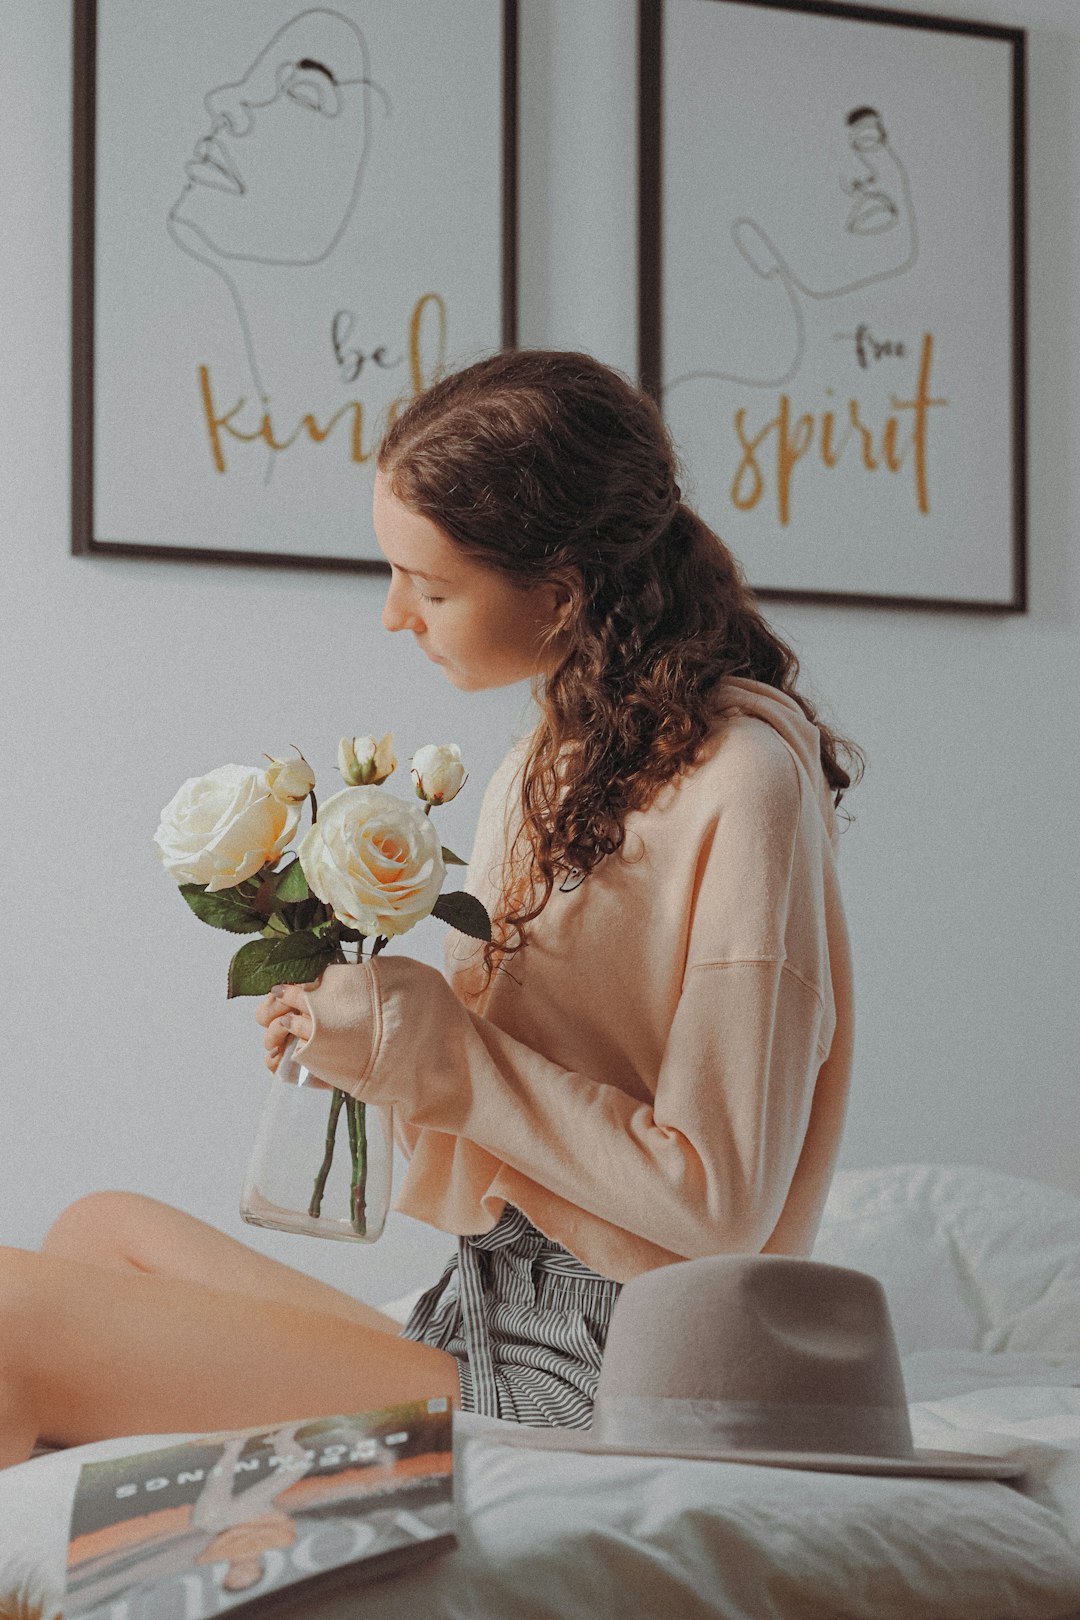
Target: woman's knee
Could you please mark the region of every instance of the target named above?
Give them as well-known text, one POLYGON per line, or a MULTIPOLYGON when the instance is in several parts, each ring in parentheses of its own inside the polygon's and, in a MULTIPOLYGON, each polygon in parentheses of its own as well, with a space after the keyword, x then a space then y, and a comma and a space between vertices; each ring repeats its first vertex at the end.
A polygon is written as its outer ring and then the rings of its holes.
POLYGON ((137 1193, 110 1190, 91 1193, 76 1200, 62 1211, 47 1232, 41 1246, 41 1252, 62 1258, 100 1262, 122 1257, 128 1248, 131 1233, 148 1218, 155 1207, 155 1201, 137 1193))
POLYGON ((13 1247, 0 1246, 0 1375, 9 1376, 21 1364, 32 1358, 31 1347, 38 1342, 40 1333, 39 1310, 42 1298, 41 1257, 33 1252, 13 1247))
POLYGON ((39 1422, 31 1376, 35 1345, 38 1341, 39 1327, 36 1310, 35 1267, 40 1258, 31 1252, 0 1246, 0 1469, 25 1460, 30 1454, 39 1433, 39 1422))

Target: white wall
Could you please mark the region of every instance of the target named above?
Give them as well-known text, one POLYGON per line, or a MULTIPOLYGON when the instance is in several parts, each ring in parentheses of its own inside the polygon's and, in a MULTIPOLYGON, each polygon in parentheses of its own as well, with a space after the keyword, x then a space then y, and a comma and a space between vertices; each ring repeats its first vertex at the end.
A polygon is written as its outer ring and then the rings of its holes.
MULTIPOLYGON (((405 747, 451 737, 466 748, 477 786, 443 814, 446 841, 467 846, 481 782, 526 714, 523 689, 466 699, 378 626, 381 580, 70 556, 68 527, 69 15, 63 0, 5 1, 0 116, 0 506, 3 540, 2 961, 6 1008, 0 1111, 0 1241, 30 1246, 69 1199, 98 1186, 127 1186, 182 1205, 240 1237, 376 1300, 432 1277, 451 1241, 399 1216, 372 1250, 255 1233, 236 1217, 237 1194, 266 1080, 250 1006, 223 998, 229 942, 188 919, 150 850, 158 812, 183 775, 295 741, 328 773, 339 732, 395 726, 405 747)), ((856 1075, 844 1163, 962 1159, 1043 1177, 1079 1191, 1080 887, 1073 807, 1080 804, 1077 445, 1080 441, 1077 207, 1080 184, 1080 8, 1068 0, 925 0, 927 9, 1028 26, 1031 70, 1031 612, 1022 618, 772 604, 771 619, 794 643, 827 716, 865 748, 871 763, 842 846, 859 996, 856 1075)), ((633 0, 523 0, 523 342, 588 348, 631 371, 635 362, 633 0)), ((433 924, 422 953, 441 944, 433 924)))

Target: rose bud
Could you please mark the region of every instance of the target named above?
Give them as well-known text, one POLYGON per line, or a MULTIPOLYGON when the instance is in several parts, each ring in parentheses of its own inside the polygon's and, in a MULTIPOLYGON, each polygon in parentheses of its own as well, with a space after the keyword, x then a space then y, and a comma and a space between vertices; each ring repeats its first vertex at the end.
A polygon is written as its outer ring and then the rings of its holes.
POLYGON ((466 772, 461 760, 460 747, 455 744, 442 745, 425 745, 413 755, 411 773, 416 785, 417 796, 432 805, 446 804, 457 795, 466 778, 466 772))
POLYGON ((299 805, 309 796, 315 786, 315 774, 311 766, 297 749, 298 759, 284 761, 268 756, 271 762, 265 773, 270 794, 284 804, 299 805))
POLYGON ((397 761, 394 751, 394 737, 391 731, 377 741, 373 736, 342 737, 339 744, 338 767, 344 779, 350 786, 382 784, 396 769, 397 761))

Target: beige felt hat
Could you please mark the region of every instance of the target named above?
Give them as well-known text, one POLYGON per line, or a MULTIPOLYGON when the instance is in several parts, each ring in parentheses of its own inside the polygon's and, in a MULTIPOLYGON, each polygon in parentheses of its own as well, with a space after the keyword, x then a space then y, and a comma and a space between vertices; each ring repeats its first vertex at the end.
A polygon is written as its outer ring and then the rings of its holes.
POLYGON ((600 1372, 592 1428, 587 1431, 501 1428, 483 1438, 536 1449, 601 1454, 686 1457, 831 1472, 972 1479, 1005 1479, 1019 1477, 1024 1467, 1015 1461, 914 1448, 899 1357, 884 1290, 878 1279, 859 1271, 800 1258, 760 1255, 707 1257, 661 1267, 627 1282, 615 1304, 600 1372))

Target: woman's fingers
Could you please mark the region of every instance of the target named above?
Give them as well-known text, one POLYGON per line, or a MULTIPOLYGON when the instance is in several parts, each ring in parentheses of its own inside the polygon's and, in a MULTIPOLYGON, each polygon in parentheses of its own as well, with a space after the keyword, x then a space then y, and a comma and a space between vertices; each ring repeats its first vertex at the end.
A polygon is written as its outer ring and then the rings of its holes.
POLYGON ((256 1021, 264 1027, 268 1026, 274 1018, 278 1016, 281 1010, 281 1002, 271 993, 261 1000, 256 1007, 255 1012, 256 1021))
POLYGON ((274 1019, 269 1025, 263 1038, 263 1044, 268 1050, 277 1047, 283 1047, 289 1039, 294 1037, 301 1041, 307 1041, 313 1032, 313 1022, 309 1016, 299 1013, 285 1013, 274 1019))
POLYGON ((255 1012, 256 1020, 266 1031, 262 1042, 266 1049, 265 1064, 272 1072, 276 1072, 286 1045, 291 1038, 306 1042, 313 1033, 313 1021, 306 1008, 303 992, 317 988, 319 980, 307 983, 276 985, 258 1005, 255 1012))
POLYGON ((303 1016, 311 1026, 303 993, 316 988, 319 980, 304 984, 275 985, 270 992, 256 1007, 255 1015, 258 1023, 267 1029, 277 1019, 290 1014, 303 1016))
POLYGON ((309 982, 276 985, 270 990, 270 995, 295 1006, 303 1006, 302 993, 316 989, 320 981, 318 980, 309 982))

